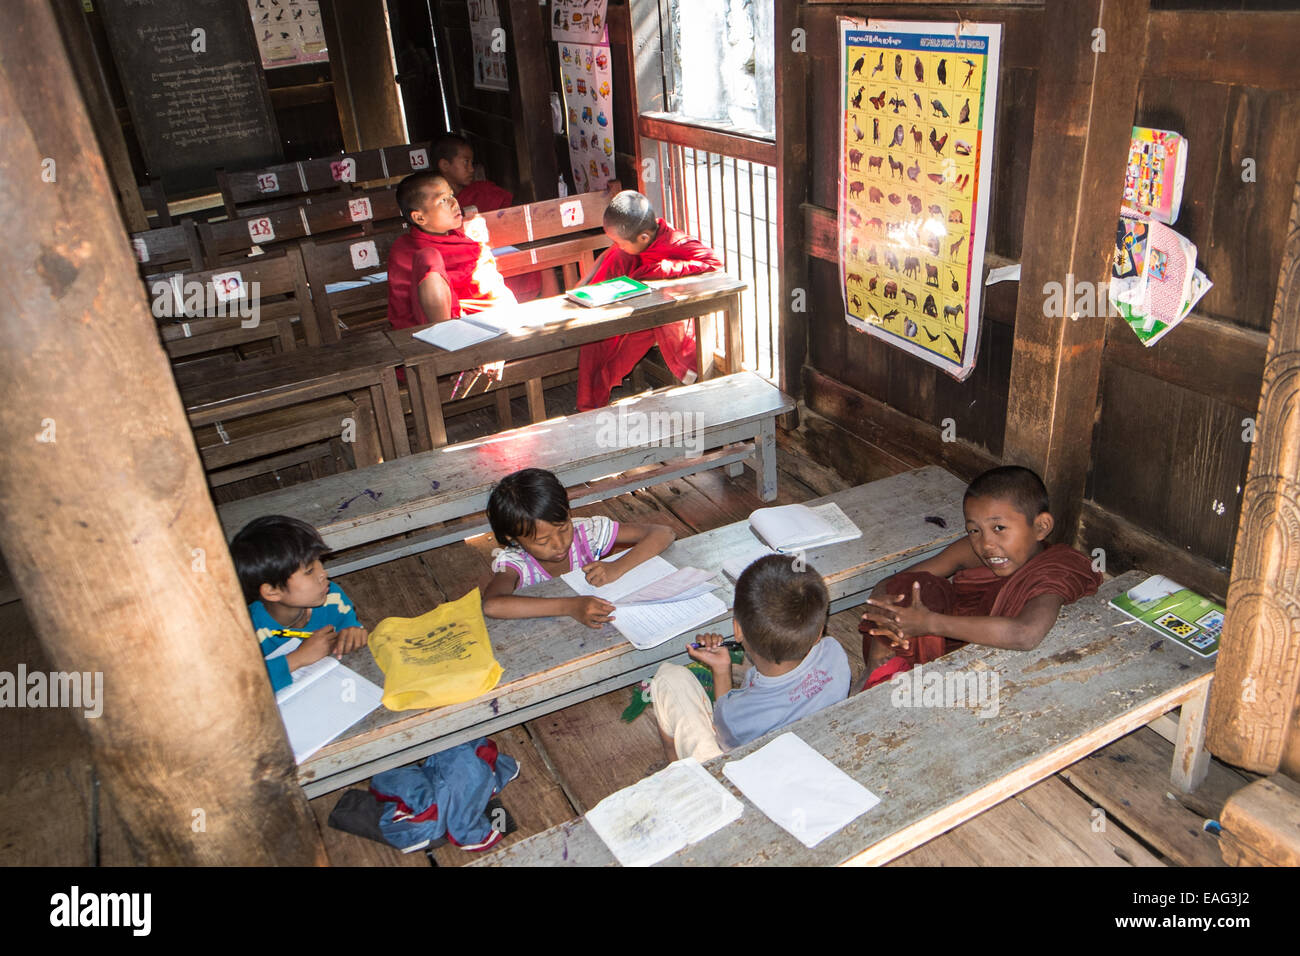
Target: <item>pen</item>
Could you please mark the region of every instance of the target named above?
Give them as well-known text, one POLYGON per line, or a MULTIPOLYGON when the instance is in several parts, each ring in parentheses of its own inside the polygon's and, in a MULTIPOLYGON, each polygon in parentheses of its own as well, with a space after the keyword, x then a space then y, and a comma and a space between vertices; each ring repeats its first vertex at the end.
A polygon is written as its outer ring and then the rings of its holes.
POLYGON ((272 636, 296 637, 302 639, 310 638, 314 632, 288 629, 281 629, 272 632, 272 636))
MULTIPOLYGON (((725 648, 734 648, 743 646, 740 642, 733 639, 726 639, 718 646, 725 648)), ((697 649, 703 646, 697 642, 692 642, 691 647, 697 649)))

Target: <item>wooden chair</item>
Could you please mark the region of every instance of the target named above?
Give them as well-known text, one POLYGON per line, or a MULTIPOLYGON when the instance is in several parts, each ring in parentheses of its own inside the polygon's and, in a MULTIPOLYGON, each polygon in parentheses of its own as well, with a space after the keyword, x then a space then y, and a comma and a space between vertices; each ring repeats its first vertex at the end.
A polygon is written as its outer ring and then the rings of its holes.
POLYGON ((180 269, 190 269, 195 270, 203 268, 203 255, 194 223, 187 218, 174 225, 131 234, 131 243, 141 276, 146 277, 164 274, 180 269))

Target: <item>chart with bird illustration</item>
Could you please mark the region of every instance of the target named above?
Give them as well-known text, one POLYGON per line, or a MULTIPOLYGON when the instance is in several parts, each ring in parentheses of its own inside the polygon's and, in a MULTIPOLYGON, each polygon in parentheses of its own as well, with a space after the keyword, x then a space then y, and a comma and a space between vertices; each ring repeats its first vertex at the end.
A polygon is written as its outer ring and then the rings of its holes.
POLYGON ((840 19, 843 129, 840 164, 839 237, 841 279, 848 324, 931 362, 962 381, 973 371, 979 337, 982 270, 988 217, 1001 28, 1000 24, 958 23, 862 22, 840 19))

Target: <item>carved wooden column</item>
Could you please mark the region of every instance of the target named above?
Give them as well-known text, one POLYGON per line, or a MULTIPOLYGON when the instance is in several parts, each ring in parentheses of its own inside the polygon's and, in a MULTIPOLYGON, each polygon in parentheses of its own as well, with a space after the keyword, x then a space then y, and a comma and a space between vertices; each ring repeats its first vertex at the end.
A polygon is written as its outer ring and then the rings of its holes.
POLYGON ((1298 180, 1283 255, 1266 360, 1255 446, 1252 450, 1232 568, 1225 625, 1210 704, 1208 747, 1220 759, 1266 775, 1281 768, 1294 776, 1300 773, 1300 731, 1296 730, 1298 689, 1300 685, 1300 184, 1298 180))

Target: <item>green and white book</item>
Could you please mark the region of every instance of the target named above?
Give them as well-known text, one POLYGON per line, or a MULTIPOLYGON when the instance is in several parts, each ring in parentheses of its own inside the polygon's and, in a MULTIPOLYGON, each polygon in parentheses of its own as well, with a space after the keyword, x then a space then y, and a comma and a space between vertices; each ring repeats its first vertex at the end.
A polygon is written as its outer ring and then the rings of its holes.
POLYGON ((1187 589, 1166 577, 1156 575, 1110 601, 1111 606, 1155 631, 1203 657, 1209 658, 1217 654, 1224 620, 1224 607, 1187 589))
POLYGON ((567 293, 568 299, 587 307, 595 307, 607 305, 646 294, 652 291, 651 287, 635 279, 624 277, 619 277, 581 287, 567 293))

